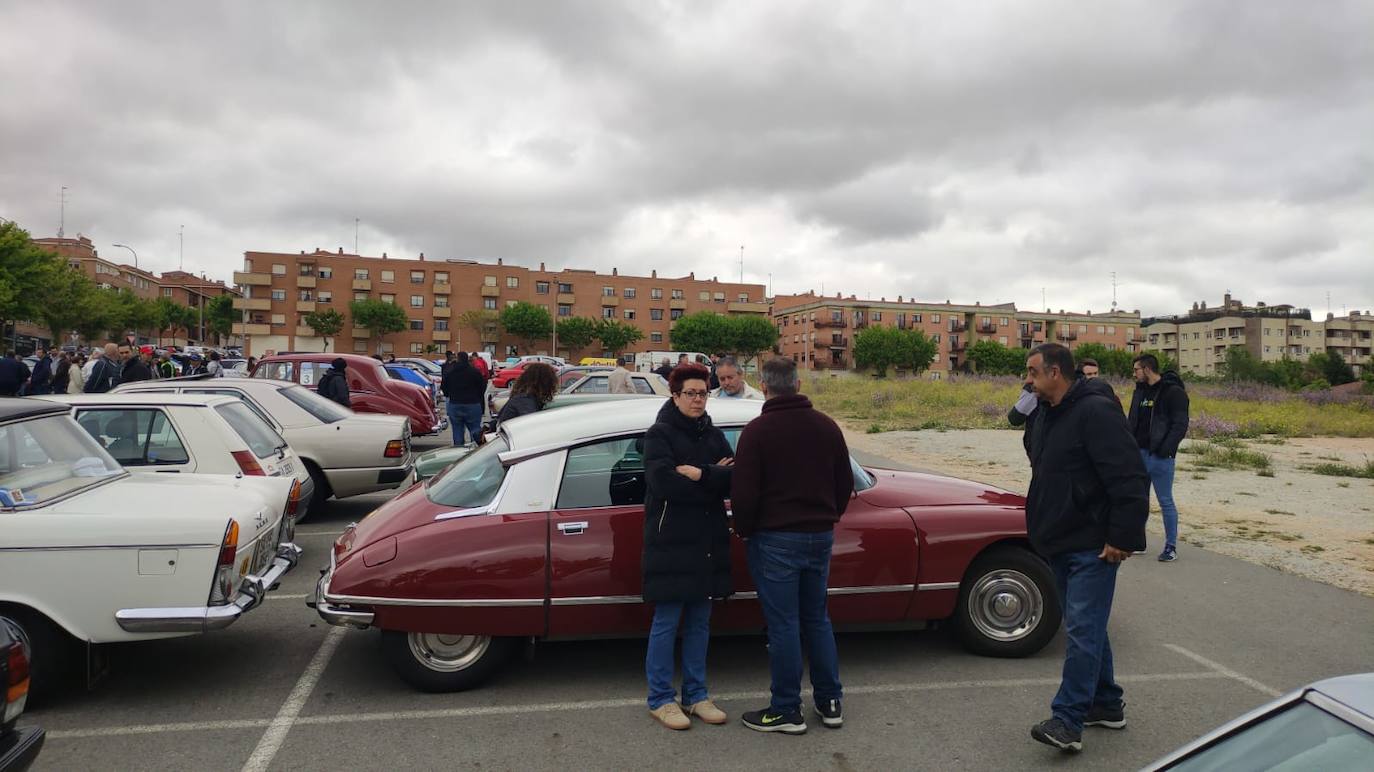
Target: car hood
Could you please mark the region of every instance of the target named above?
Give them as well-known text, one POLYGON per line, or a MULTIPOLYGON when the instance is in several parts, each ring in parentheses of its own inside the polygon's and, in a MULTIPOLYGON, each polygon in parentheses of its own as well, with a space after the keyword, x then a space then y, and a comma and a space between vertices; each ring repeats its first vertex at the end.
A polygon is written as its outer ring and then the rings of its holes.
POLYGON ((1025 506, 1025 497, 983 483, 931 474, 864 467, 875 479, 875 486, 857 494, 868 504, 883 507, 906 507, 972 505, 1025 506))
POLYGON ((434 522, 437 515, 453 511, 453 507, 441 506, 430 501, 425 494, 424 485, 414 485, 401 494, 374 510, 360 521, 348 529, 336 540, 335 553, 341 563, 348 557, 381 540, 408 530, 434 522))

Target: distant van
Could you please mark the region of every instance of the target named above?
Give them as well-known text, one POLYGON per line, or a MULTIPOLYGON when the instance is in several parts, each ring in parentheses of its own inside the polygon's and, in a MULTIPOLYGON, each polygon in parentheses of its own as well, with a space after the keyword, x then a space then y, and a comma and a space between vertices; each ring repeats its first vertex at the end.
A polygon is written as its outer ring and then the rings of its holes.
POLYGON ((600 366, 615 367, 618 359, 606 357, 584 357, 579 361, 579 365, 586 366, 600 366))

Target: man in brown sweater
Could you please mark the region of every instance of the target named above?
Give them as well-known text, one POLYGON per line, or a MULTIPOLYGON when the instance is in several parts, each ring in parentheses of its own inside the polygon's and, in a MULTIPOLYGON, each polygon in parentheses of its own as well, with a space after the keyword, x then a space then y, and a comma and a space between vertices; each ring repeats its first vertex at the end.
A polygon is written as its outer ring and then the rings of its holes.
POLYGON ((807 731, 801 704, 802 638, 806 640, 816 712, 825 726, 835 728, 842 726, 842 694, 834 636, 827 609, 827 583, 835 524, 845 510, 854 489, 848 449, 838 426, 800 394, 796 364, 781 356, 763 364, 762 387, 766 400, 760 416, 744 428, 736 449, 731 499, 736 531, 748 540, 748 563, 767 623, 772 697, 767 709, 745 713, 742 721, 752 730, 798 734, 807 731))

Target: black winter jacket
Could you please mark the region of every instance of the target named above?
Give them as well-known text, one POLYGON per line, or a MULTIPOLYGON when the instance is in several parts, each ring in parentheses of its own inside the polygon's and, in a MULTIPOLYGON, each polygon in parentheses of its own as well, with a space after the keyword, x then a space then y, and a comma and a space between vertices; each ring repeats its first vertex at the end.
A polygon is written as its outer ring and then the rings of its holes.
POLYGON ((482 404, 487 382, 479 370, 470 363, 466 365, 456 364, 447 370, 442 377, 440 389, 453 405, 482 404))
POLYGON ((1047 557, 1067 552, 1101 549, 1104 543, 1129 552, 1145 549, 1145 525, 1148 515, 1148 477, 1134 439, 1109 385, 1102 381, 1078 379, 1056 407, 1042 401, 1027 426, 1032 477, 1027 497, 1026 514, 1028 535, 1036 550, 1047 557))
POLYGON ((347 384, 346 370, 338 370, 331 367, 321 378, 317 385, 317 394, 346 407, 351 407, 351 401, 349 388, 347 384))
POLYGON ((689 601, 726 597, 733 593, 728 524, 723 501, 730 491, 732 467, 716 465, 719 460, 733 454, 723 432, 713 425, 708 414, 694 420, 682 414, 670 399, 658 413, 657 420, 645 435, 644 458, 646 481, 642 595, 646 602, 689 601), (697 466, 703 471, 701 480, 695 482, 675 471, 680 464, 697 466))
POLYGON ((1149 394, 1157 389, 1149 419, 1149 451, 1157 457, 1172 458, 1177 454, 1180 443, 1186 435, 1189 423, 1189 399, 1182 381, 1176 372, 1169 370, 1164 373, 1155 387, 1137 383, 1132 397, 1128 420, 1129 427, 1134 433, 1141 418, 1140 404, 1149 394))
POLYGON ((518 394, 510 397, 498 414, 495 424, 498 428, 502 422, 520 416, 540 411, 545 407, 531 394, 518 394))

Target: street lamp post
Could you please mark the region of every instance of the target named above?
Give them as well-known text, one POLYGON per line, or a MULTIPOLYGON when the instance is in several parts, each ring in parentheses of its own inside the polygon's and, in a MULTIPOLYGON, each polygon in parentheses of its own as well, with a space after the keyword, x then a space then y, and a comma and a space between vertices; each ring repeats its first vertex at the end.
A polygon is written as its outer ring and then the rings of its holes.
POLYGON ((112 244, 112 246, 129 250, 133 254, 134 262, 134 266, 137 270, 139 268, 138 263, 138 259, 136 251, 132 247, 122 244, 115 243, 117 244, 112 244))

